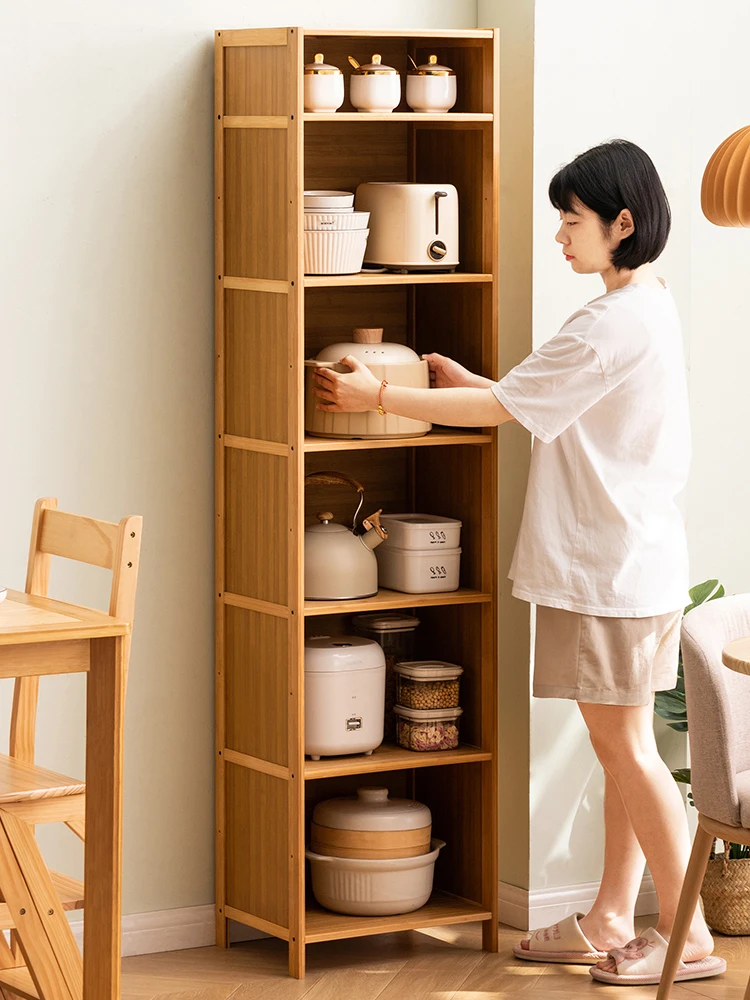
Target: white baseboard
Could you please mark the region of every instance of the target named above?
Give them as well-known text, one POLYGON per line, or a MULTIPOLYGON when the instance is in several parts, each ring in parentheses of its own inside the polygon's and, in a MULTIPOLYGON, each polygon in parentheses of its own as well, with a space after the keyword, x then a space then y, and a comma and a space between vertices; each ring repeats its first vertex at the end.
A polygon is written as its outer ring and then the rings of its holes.
MULTIPOLYGON (((215 945, 215 909, 212 904, 192 907, 125 915, 122 921, 122 951, 123 957, 211 946, 215 945)), ((266 937, 261 931, 231 922, 231 941, 236 942, 266 937)), ((71 914, 69 918, 79 947, 83 947, 83 926, 84 918, 80 910, 71 914)))
MULTIPOLYGON (((125 915, 122 922, 122 951, 123 957, 211 946, 215 945, 215 909, 212 904, 192 907, 125 915)), ((549 925, 574 912, 586 912, 594 902, 600 884, 591 883, 537 890, 526 890, 504 883, 499 884, 499 918, 501 923, 524 930, 549 925)), ((643 882, 636 910, 637 915, 658 912, 658 906, 652 880, 648 875, 643 882)), ((230 920, 230 939, 233 943, 267 937, 261 932, 230 920)), ((83 945, 83 916, 80 910, 68 915, 79 947, 83 945)))
MULTIPOLYGON (((599 887, 598 882, 536 890, 526 890, 501 882, 499 888, 499 919, 501 923, 524 930, 550 925, 575 912, 587 912, 595 900, 599 887)), ((636 908, 636 915, 652 914, 658 912, 658 903, 652 879, 649 875, 644 877, 636 908)))

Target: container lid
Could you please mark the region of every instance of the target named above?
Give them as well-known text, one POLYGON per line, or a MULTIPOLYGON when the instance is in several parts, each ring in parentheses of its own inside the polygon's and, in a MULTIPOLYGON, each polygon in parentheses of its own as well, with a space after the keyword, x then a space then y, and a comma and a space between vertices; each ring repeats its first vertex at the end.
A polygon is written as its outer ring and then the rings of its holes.
POLYGON ((387 831, 420 829, 431 825, 431 812, 427 806, 413 800, 389 797, 388 789, 381 787, 360 787, 355 797, 345 797, 326 800, 316 806, 313 813, 313 820, 317 825, 336 829, 370 831, 387 831))
POLYGON ((463 667, 443 661, 430 660, 426 661, 403 661, 394 665, 394 672, 403 676, 421 681, 431 681, 450 680, 458 678, 464 671, 463 667))
POLYGON ((447 66, 438 64, 437 56, 433 54, 429 56, 428 64, 422 64, 409 71, 408 76, 455 76, 455 72, 447 66))
POLYGON ((354 616, 351 623, 356 627, 382 633, 394 633, 412 631, 420 624, 420 619, 414 616, 393 612, 371 612, 354 616))
POLYGON ((308 525, 305 529, 305 533, 327 533, 331 534, 335 533, 350 532, 351 529, 337 522, 333 521, 333 513, 328 511, 323 511, 316 514, 319 523, 308 525))
POLYGON ((305 640, 305 673, 316 673, 347 672, 380 668, 384 668, 385 660, 382 648, 377 642, 358 636, 341 635, 337 636, 315 636, 305 640))
POLYGON ((342 75, 341 69, 335 66, 325 63, 323 53, 316 53, 314 56, 314 62, 304 66, 304 75, 316 74, 331 75, 342 75))
POLYGON ((393 67, 382 64, 382 55, 377 54, 373 54, 371 63, 359 65, 355 65, 356 61, 349 57, 349 60, 353 67, 353 71, 352 75, 392 75, 399 76, 398 71, 393 67))
POLYGON ((459 707, 442 709, 412 709, 399 705, 395 705, 393 709, 394 714, 409 721, 421 722, 440 721, 454 721, 463 713, 463 709, 459 707))
POLYGON ((418 526, 423 525, 451 525, 462 526, 462 521, 457 519, 435 515, 416 513, 395 513, 381 516, 381 520, 397 521, 402 523, 414 525, 418 526))

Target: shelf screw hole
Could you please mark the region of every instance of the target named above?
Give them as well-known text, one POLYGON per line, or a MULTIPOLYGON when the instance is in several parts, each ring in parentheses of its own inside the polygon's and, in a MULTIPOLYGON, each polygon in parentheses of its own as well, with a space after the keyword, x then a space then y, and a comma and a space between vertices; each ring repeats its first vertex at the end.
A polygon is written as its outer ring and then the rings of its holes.
POLYGON ((218 120, 221 120, 221 116, 220 113, 217 117, 218 120))
POLYGON ((218 280, 221 280, 221 275, 219 275, 217 276, 218 280))
POLYGON ((135 532, 131 532, 131 533, 130 537, 133 538, 135 537, 135 532))
POLYGON ((54 915, 54 909, 49 909, 48 911, 48 915, 54 915))
POLYGON ((132 562, 128 562, 127 565, 128 568, 132 568, 132 562))
POLYGON ((20 915, 24 915, 26 914, 26 910, 25 908, 21 908, 19 912, 20 912, 20 915))

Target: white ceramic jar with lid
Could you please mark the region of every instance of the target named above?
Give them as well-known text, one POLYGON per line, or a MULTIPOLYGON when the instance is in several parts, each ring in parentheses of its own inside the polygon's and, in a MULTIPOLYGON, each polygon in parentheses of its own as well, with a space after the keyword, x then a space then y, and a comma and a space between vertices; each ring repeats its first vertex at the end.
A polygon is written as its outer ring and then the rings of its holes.
POLYGON ((322 756, 336 756, 361 753, 369 754, 381 744, 383 737, 385 680, 385 657, 378 643, 359 636, 320 636, 308 638, 305 644, 305 753, 317 761, 322 756))
POLYGON ((344 102, 344 78, 341 69, 335 66, 326 64, 322 53, 315 53, 314 62, 304 66, 304 108, 305 112, 326 113, 335 112, 344 102))
POLYGON ((431 895, 435 862, 444 842, 430 838, 431 814, 427 806, 411 800, 390 798, 386 788, 359 788, 356 796, 329 800, 319 803, 313 811, 310 848, 305 853, 311 864, 312 886, 316 900, 323 906, 336 912, 367 916, 412 912, 425 904, 431 895))
POLYGON ((370 113, 391 113, 401 101, 401 88, 400 75, 394 67, 383 64, 381 55, 376 53, 372 57, 371 63, 361 65, 351 57, 348 57, 353 69, 350 79, 350 101, 359 112, 370 113))
POLYGON ((429 389, 429 364, 405 344, 382 342, 383 328, 354 328, 352 342, 339 342, 322 349, 314 360, 307 361, 305 429, 310 435, 334 438, 400 438, 421 436, 431 431, 432 423, 387 413, 383 416, 375 410, 362 413, 331 413, 317 409, 318 398, 315 391, 314 369, 324 366, 343 373, 350 370, 340 364, 342 358, 351 354, 366 365, 377 379, 395 385, 429 389))
POLYGON ((406 88, 406 102, 413 111, 421 113, 446 113, 455 105, 457 96, 456 75, 451 68, 439 64, 435 54, 429 56, 428 63, 417 66, 408 72, 406 88))

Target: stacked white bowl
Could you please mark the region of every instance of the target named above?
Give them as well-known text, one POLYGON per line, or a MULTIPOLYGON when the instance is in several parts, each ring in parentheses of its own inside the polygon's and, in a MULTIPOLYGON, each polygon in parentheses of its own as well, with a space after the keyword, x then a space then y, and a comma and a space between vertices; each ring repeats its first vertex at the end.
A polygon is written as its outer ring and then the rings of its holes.
POLYGON ((330 190, 312 190, 304 192, 304 212, 305 220, 304 243, 304 270, 307 275, 348 274, 361 271, 368 235, 369 212, 354 212, 354 192, 330 190))

